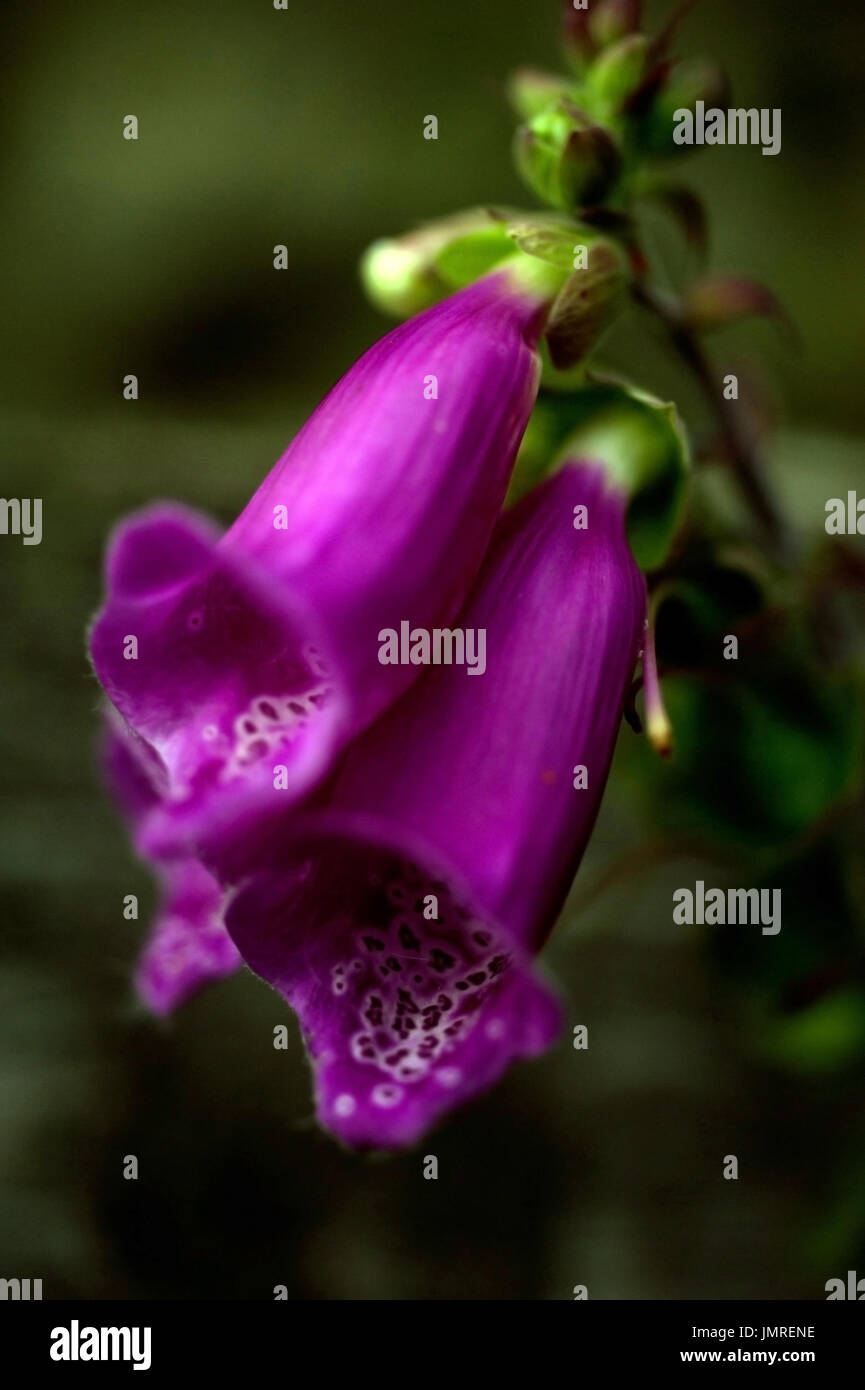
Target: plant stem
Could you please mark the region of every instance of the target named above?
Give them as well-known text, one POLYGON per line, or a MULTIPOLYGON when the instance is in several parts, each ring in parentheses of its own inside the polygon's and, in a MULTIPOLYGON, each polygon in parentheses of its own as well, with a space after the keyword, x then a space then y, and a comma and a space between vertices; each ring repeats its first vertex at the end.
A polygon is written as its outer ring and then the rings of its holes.
POLYGON ((747 423, 737 401, 726 400, 717 381, 715 371, 699 337, 685 319, 679 300, 650 286, 644 281, 637 281, 633 288, 634 299, 661 321, 666 328, 673 346, 699 382, 710 402, 720 425, 730 465, 746 500, 763 527, 777 554, 784 554, 787 549, 786 526, 764 481, 756 436, 747 423))

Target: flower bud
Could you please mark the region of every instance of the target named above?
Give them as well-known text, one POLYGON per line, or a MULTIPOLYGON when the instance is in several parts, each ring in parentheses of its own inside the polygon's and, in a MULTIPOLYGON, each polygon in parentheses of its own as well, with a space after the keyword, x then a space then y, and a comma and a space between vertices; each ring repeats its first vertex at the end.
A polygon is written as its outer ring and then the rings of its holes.
POLYGON ((596 124, 566 101, 560 101, 518 130, 515 143, 515 157, 518 169, 526 184, 545 202, 565 210, 599 203, 612 186, 620 173, 621 159, 618 148, 608 131, 596 124))
POLYGON ((600 110, 613 114, 620 111, 627 98, 638 88, 644 73, 649 45, 647 37, 640 34, 633 34, 622 39, 603 53, 592 66, 586 80, 588 89, 594 97, 600 110))
POLYGON ((783 311, 776 297, 766 288, 757 282, 742 276, 719 275, 703 277, 691 286, 684 297, 684 311, 688 323, 699 332, 722 328, 751 317, 783 317, 783 311))
POLYGON ((642 18, 642 0, 597 0, 591 7, 589 13, 589 33, 597 49, 602 49, 639 29, 642 18))
POLYGON ((562 16, 562 38, 566 54, 577 72, 581 74, 599 51, 639 28, 642 16, 642 0, 565 0, 562 16))
POLYGON ((529 121, 543 112, 554 102, 561 99, 567 95, 567 85, 560 76, 533 69, 523 68, 512 74, 508 86, 508 95, 514 109, 523 120, 529 121))
POLYGON ((479 278, 515 252, 505 222, 486 209, 471 209, 424 225, 400 237, 379 239, 366 250, 361 260, 360 274, 364 289, 374 305, 391 316, 408 319, 479 278))

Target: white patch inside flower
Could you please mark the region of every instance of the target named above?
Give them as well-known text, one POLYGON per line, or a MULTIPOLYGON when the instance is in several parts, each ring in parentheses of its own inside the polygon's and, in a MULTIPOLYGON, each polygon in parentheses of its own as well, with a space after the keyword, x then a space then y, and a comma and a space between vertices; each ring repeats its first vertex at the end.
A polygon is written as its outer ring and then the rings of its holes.
POLYGON ((319 648, 314 643, 306 643, 302 649, 302 655, 307 665, 314 675, 324 679, 330 679, 333 674, 333 670, 322 654, 319 648))
POLYGON ((247 706, 234 720, 232 745, 221 774, 221 780, 226 781, 242 776, 249 767, 297 740, 321 711, 333 690, 332 686, 321 684, 303 693, 284 696, 259 695, 253 698, 247 706))
POLYGON ((376 1105, 383 1108, 391 1108, 398 1104, 402 1098, 404 1093, 401 1087, 386 1083, 382 1083, 375 1086, 371 1093, 372 1102, 376 1105))
POLYGON ((439 1069, 435 1074, 437 1082, 447 1089, 452 1089, 458 1086, 462 1079, 463 1074, 459 1067, 452 1066, 447 1066, 439 1069))
POLYGON ((357 1102, 353 1096, 347 1093, 343 1093, 335 1099, 333 1107, 334 1112, 337 1116, 344 1117, 348 1117, 352 1115, 356 1109, 357 1102))

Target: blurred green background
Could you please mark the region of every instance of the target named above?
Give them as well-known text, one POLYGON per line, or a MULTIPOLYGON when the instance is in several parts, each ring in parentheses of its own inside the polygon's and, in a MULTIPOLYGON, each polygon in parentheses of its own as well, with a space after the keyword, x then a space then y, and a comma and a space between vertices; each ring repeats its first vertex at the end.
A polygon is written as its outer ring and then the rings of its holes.
MULTIPOLYGON (((670 682, 682 747, 668 772, 626 728, 596 835, 546 959, 572 1008, 562 1043, 400 1158, 354 1158, 315 1129, 302 1050, 274 1051, 272 1027, 289 1019, 280 999, 247 973, 210 990, 167 1025, 153 1024, 132 1000, 128 979, 154 893, 92 771, 98 691, 85 659, 84 630, 99 601, 104 537, 122 513, 155 497, 173 496, 229 522, 330 384, 387 325, 361 298, 355 264, 368 241, 468 204, 530 204, 511 169, 505 78, 519 64, 559 67, 557 0, 374 0, 360 7, 324 0, 275 12, 269 0, 126 6, 95 0, 69 5, 6 5, 0 35, 11 63, 2 98, 3 495, 44 498, 44 541, 36 548, 3 536, 0 875, 0 1276, 42 1277, 45 1298, 260 1299, 284 1283, 294 1299, 567 1299, 578 1283, 594 1298, 822 1298, 826 1279, 865 1265, 865 1016, 860 809, 835 810, 856 781, 849 700, 809 702, 780 662, 764 725, 742 720, 716 699, 704 708, 670 682), (702 878, 750 885, 758 869, 786 887, 783 944, 672 926, 671 889, 702 878), (142 921, 123 921, 123 895, 140 895, 142 921), (589 1051, 569 1047, 574 1023, 589 1025, 589 1051), (761 749, 781 737, 774 771, 760 768, 761 749), (739 1182, 721 1180, 724 1154, 739 1156, 739 1182), (423 1181, 423 1153, 439 1156, 439 1181, 423 1181), (125 374, 139 376, 140 400, 122 401, 125 374), (140 1180, 122 1180, 125 1154, 139 1156, 140 1180), (421 138, 425 114, 439 116, 438 142, 421 138), (290 269, 273 271, 274 244, 288 246, 290 269), (121 139, 127 113, 139 118, 138 142, 121 139)), ((818 547, 825 499, 865 485, 861 334, 865 119, 860 96, 864 25, 858 0, 819 9, 777 0, 705 0, 685 28, 677 51, 715 58, 731 74, 736 104, 783 108, 783 152, 773 159, 752 148, 717 148, 678 166, 711 208, 713 269, 754 274, 779 294, 800 331, 798 347, 763 324, 734 330, 714 345, 719 365, 750 359, 775 386, 780 423, 771 448, 772 478, 785 509, 818 547)), ((609 356, 703 424, 697 399, 637 317, 616 329, 609 356)), ((804 660, 822 669, 806 633, 804 660)), ((687 263, 675 237, 665 254, 687 263)))

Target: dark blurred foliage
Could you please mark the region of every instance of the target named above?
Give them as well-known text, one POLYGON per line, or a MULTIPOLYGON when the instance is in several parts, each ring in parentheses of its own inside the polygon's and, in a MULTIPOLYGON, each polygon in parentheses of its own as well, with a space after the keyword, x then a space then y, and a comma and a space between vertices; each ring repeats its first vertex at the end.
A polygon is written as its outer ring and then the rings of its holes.
MULTIPOLYGON (((741 325, 712 344, 716 362, 753 380, 762 415, 783 421, 766 440, 771 481, 796 538, 792 564, 773 565, 720 466, 702 471, 674 575, 657 577, 658 650, 679 747, 668 767, 625 728, 598 830, 547 958, 572 1008, 561 1046, 448 1123, 415 1152, 391 1159, 349 1156, 314 1128, 302 1051, 274 1051, 271 1030, 287 1016, 281 1001, 247 973, 209 991, 168 1025, 153 1024, 131 1000, 128 978, 153 894, 92 771, 98 692, 85 660, 83 630, 98 601, 104 537, 121 513, 156 496, 174 496, 229 521, 328 386, 385 326, 358 291, 356 260, 368 241, 467 204, 526 201, 511 167, 506 75, 518 65, 557 66, 557 3, 379 0, 361 7, 324 0, 284 12, 231 0, 190 8, 157 0, 137 8, 87 0, 79 6, 6 4, 0 24, 9 70, 2 97, 0 261, 5 328, 3 495, 44 498, 44 540, 38 548, 2 538, 2 968, 0 991, 0 1275, 43 1277, 46 1297, 268 1298, 281 1282, 293 1298, 567 1298, 577 1282, 600 1298, 822 1298, 826 1279, 865 1265, 865 998, 861 784, 862 541, 830 545, 822 529, 825 499, 864 486, 858 308, 863 200, 862 19, 858 0, 817 8, 776 0, 705 0, 682 33, 680 51, 711 56, 731 73, 736 104, 783 108, 783 153, 719 147, 677 170, 701 192, 711 213, 711 269, 749 274, 770 285, 798 327, 799 348, 767 324, 741 325), (671 924, 671 892, 695 882, 783 887, 784 925, 778 938, 748 928, 684 929, 671 924), (741 639, 735 674, 718 654, 726 632, 741 639), (141 922, 123 922, 125 893, 140 894, 141 922), (141 400, 121 401, 125 373, 140 376, 141 400), (589 1051, 569 1047, 574 1023, 589 1025, 589 1051), (724 1154, 739 1155, 739 1182, 721 1180, 724 1154), (439 1156, 440 1180, 422 1180, 422 1154, 439 1156), (274 244, 288 245, 290 271, 272 271, 274 244), (125 113, 140 118, 138 142, 120 138, 125 113), (421 139, 425 114, 439 116, 439 141, 421 139), (125 1154, 140 1158, 139 1181, 122 1180, 125 1154)), ((610 362, 679 405, 698 437, 708 428, 696 392, 637 312, 614 330, 610 362)), ((694 258, 658 214, 655 248, 677 282, 694 258)))

